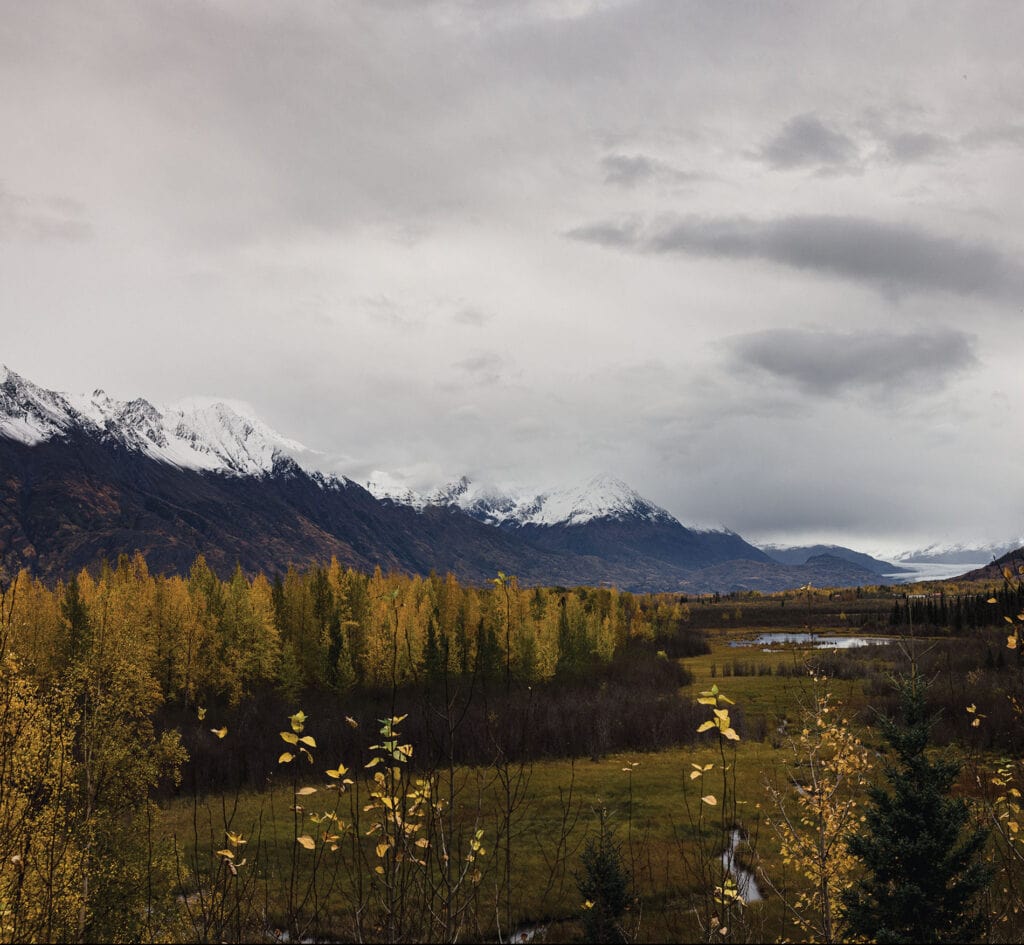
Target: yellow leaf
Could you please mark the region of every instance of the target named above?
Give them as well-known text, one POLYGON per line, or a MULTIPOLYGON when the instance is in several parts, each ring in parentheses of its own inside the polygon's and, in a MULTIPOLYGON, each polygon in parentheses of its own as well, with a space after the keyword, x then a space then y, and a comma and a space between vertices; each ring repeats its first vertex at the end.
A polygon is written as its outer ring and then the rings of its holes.
POLYGON ((207 711, 205 707, 198 707, 197 712, 198 717, 199 721, 203 721, 206 717, 207 711))
POLYGON ((303 835, 296 838, 296 842, 298 843, 306 849, 311 850, 315 849, 315 841, 309 835, 303 835))
POLYGON ((972 703, 970 706, 966 707, 966 711, 969 713, 975 713, 977 708, 976 706, 977 705, 972 703))
POLYGON ((710 806, 717 806, 717 798, 713 795, 708 795, 701 797, 702 801, 710 806))
POLYGON ((379 858, 383 858, 389 850, 390 850, 391 846, 389 842, 381 842, 376 847, 376 854, 379 858))
POLYGON ((699 779, 702 775, 701 771, 691 771, 690 776, 691 780, 699 779))
POLYGON ((1017 639, 1015 634, 1013 635, 1009 635, 1007 639, 1007 648, 1013 649, 1017 649, 1017 639))
POLYGON ((220 856, 226 859, 234 859, 234 852, 228 849, 218 850, 216 855, 220 856))
POLYGON ((729 727, 722 730, 722 735, 728 739, 733 740, 740 740, 740 738, 733 728, 729 727))
POLYGON ((228 731, 226 726, 219 729, 211 729, 211 732, 216 735, 219 739, 223 739, 226 735, 228 731))
POLYGON ((697 732, 701 733, 715 727, 715 723, 712 721, 706 721, 697 728, 697 732))
POLYGON ((294 760, 294 755, 288 752, 283 752, 279 757, 278 762, 279 764, 288 763, 294 760))
POLYGON ((972 727, 976 727, 974 728, 980 727, 981 722, 980 718, 974 718, 971 723, 972 727))
POLYGON ((299 740, 304 744, 310 747, 315 748, 317 747, 315 740, 312 736, 302 736, 299 740))
POLYGON ((286 743, 294 745, 298 744, 299 740, 298 736, 291 732, 287 732, 281 731, 280 736, 286 743))
POLYGON ((296 792, 296 796, 307 796, 313 794, 317 792, 317 788, 307 786, 301 788, 296 792))
POLYGON ((987 603, 991 604, 995 604, 997 603, 997 599, 993 597, 990 597, 987 601, 987 603))
POLYGON ((345 715, 345 722, 352 728, 357 728, 359 723, 355 719, 350 716, 345 715))

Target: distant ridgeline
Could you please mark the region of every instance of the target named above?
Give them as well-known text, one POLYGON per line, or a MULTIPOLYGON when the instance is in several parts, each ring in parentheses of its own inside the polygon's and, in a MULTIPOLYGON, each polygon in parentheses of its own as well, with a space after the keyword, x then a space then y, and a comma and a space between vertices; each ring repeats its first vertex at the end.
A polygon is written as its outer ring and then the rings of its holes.
POLYGON ((290 561, 303 566, 335 557, 345 566, 371 572, 375 567, 422 575, 451 572, 464 582, 484 585, 500 570, 517 574, 522 584, 614 586, 636 592, 720 592, 887 583, 882 563, 834 547, 793 564, 777 560, 730 531, 689 528, 612 476, 597 476, 574 487, 521 497, 493 494, 463 479, 429 497, 392 493, 304 468, 314 454, 226 403, 195 403, 160 408, 144 400, 116 401, 100 391, 78 396, 46 390, 0 366, 0 566, 10 574, 22 567, 47 578, 67 577, 86 566, 140 550, 154 571, 185 573, 200 552, 217 573, 226 577, 239 562, 247 573, 270 572, 290 561))

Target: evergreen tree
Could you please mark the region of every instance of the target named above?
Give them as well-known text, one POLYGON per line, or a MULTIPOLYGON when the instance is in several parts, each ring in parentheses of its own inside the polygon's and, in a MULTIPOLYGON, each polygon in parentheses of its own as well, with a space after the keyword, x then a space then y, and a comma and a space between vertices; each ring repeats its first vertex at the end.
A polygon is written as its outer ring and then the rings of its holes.
POLYGON ((71 663, 79 658, 90 648, 92 633, 88 609, 81 595, 77 575, 72 577, 65 590, 64 598, 61 604, 61 615, 66 623, 68 635, 68 659, 71 663))
POLYGON ((435 617, 431 615, 428 619, 426 642, 424 647, 423 664, 424 677, 428 687, 433 687, 442 679, 445 673, 447 664, 446 655, 442 655, 442 648, 438 640, 435 617))
POLYGON ((488 624, 481 617, 478 628, 475 671, 483 681, 490 681, 500 678, 503 667, 503 660, 501 650, 494 627, 488 624))
POLYGON ((927 715, 924 682, 915 675, 899 683, 900 713, 896 720, 885 719, 882 727, 893 754, 885 769, 890 788, 871 787, 864 829, 848 839, 848 851, 863 864, 865 875, 842 895, 848 935, 882 943, 970 942, 982 932, 983 917, 975 901, 990 879, 990 869, 978 860, 988 832, 980 828, 963 832, 970 815, 965 801, 949 795, 960 766, 949 760, 929 760, 926 751, 934 718, 927 715))
POLYGON ((583 871, 576 874, 577 885, 584 900, 582 918, 585 943, 626 943, 629 938, 622 926, 621 919, 630 903, 629 890, 632 878, 624 862, 621 843, 615 840, 607 811, 599 811, 599 833, 588 838, 581 856, 583 871))

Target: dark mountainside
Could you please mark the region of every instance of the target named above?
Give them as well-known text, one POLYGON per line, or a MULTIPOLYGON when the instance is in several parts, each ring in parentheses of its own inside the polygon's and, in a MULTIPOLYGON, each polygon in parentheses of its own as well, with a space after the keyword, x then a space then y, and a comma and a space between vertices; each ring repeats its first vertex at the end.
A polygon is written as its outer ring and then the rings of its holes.
POLYGON ((1004 569, 1009 569, 1014 580, 1018 580, 1024 571, 1024 547, 1009 551, 986 566, 961 575, 953 579, 967 581, 980 580, 1002 582, 1005 577, 1004 569))
POLYGON ((835 558, 791 569, 776 563, 734 533, 691 531, 678 523, 600 519, 580 525, 530 526, 508 530, 485 525, 455 508, 429 507, 422 512, 372 495, 359 485, 308 473, 286 458, 278 461, 269 475, 235 476, 181 469, 80 430, 31 446, 0 437, 0 562, 9 574, 23 566, 47 580, 62 577, 102 559, 140 550, 154 571, 182 572, 202 552, 213 568, 225 574, 238 562, 248 571, 276 572, 291 563, 299 565, 336 556, 345 566, 421 573, 452 571, 460 580, 484 584, 501 569, 528 584, 609 584, 635 591, 726 591, 745 588, 780 589, 812 581, 818 585, 873 583, 875 575, 835 558))
POLYGON ((908 569, 904 568, 843 546, 818 544, 811 546, 785 547, 766 546, 762 549, 771 559, 786 565, 804 565, 812 559, 823 555, 843 559, 877 575, 907 573, 908 569))

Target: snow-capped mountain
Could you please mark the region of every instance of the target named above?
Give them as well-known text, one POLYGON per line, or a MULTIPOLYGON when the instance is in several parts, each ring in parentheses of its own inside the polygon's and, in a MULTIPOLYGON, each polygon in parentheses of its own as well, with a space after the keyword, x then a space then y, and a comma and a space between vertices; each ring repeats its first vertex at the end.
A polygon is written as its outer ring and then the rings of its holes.
POLYGON ((117 442, 124 447, 177 467, 233 475, 253 476, 269 473, 281 459, 311 453, 302 444, 280 435, 259 420, 246 415, 227 403, 216 401, 189 401, 161 408, 142 398, 120 402, 99 389, 88 395, 67 394, 44 389, 0 365, 0 435, 31 446, 79 430, 117 442))
POLYGON ((184 572, 199 553, 224 574, 236 566, 270 572, 287 565, 337 560, 362 571, 379 567, 419 574, 451 572, 464 581, 486 585, 499 570, 516 574, 524 584, 613 585, 625 590, 699 592, 745 588, 771 590, 797 586, 875 582, 876 574, 826 554, 795 567, 779 563, 729 530, 708 531, 689 528, 612 475, 595 476, 572 487, 544 491, 496 489, 464 478, 422 495, 384 474, 375 474, 368 490, 347 479, 314 471, 318 456, 229 402, 195 400, 162 407, 140 398, 121 402, 99 390, 85 396, 43 389, 4 367, 0 372, 0 571, 15 573, 23 567, 51 579, 139 549, 153 568, 184 572))
POLYGON ((599 474, 571 487, 540 492, 503 490, 475 482, 463 477, 427 494, 418 493, 378 473, 365 485, 374 495, 421 510, 429 506, 454 507, 487 524, 506 527, 558 525, 575 526, 597 520, 638 521, 669 523, 678 522, 670 513, 645 499, 622 480, 608 474, 599 474))
POLYGON ((1024 536, 1002 542, 944 542, 932 544, 922 549, 901 552, 892 557, 897 563, 915 564, 960 564, 978 567, 1024 545, 1024 536))

